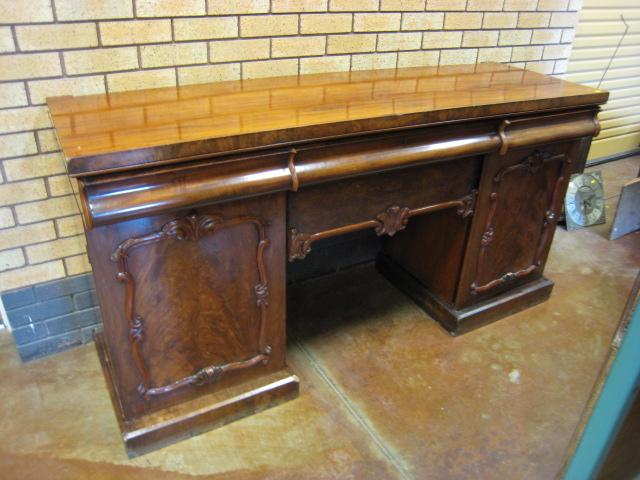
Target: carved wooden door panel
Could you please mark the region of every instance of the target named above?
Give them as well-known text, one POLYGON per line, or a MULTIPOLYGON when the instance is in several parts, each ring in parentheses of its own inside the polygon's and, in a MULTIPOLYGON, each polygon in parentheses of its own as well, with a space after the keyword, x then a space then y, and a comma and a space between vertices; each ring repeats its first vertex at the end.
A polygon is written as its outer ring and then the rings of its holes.
POLYGON ((284 201, 281 197, 260 203, 254 200, 204 208, 104 227, 115 246, 109 260, 115 268, 110 284, 97 287, 110 289, 113 303, 109 308, 117 312, 120 319, 117 331, 104 331, 108 335, 119 339, 110 353, 115 372, 126 386, 128 402, 124 407, 130 414, 204 393, 221 384, 230 385, 238 381, 283 365, 284 289, 279 283, 283 280, 284 244, 284 201))
POLYGON ((485 160, 476 210, 467 248, 465 267, 462 273, 456 303, 459 308, 500 293, 506 290, 540 277, 557 222, 575 156, 573 144, 557 144, 537 149, 513 150, 505 155, 495 154, 489 155, 485 160))

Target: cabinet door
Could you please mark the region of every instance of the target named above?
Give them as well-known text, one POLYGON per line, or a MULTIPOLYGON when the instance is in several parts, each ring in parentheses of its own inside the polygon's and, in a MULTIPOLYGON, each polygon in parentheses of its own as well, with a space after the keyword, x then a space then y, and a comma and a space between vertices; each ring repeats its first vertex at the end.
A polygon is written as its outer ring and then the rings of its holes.
POLYGON ((493 154, 486 157, 482 174, 476 212, 467 246, 466 259, 456 300, 456 307, 461 308, 485 299, 540 277, 542 273, 576 155, 578 143, 549 145, 532 149, 513 150, 505 155, 493 154))
POLYGON ((131 418, 281 369, 284 365, 284 195, 280 194, 139 219, 96 228, 87 233, 103 315, 113 378, 120 397, 125 418, 131 418))

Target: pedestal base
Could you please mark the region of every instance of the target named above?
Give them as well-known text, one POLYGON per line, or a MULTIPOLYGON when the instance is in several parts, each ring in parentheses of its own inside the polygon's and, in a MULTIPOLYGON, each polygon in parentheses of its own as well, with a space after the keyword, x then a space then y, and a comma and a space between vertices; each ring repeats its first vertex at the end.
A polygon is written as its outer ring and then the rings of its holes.
POLYGON ((299 379, 287 369, 214 393, 165 409, 151 413, 133 421, 125 421, 113 386, 109 361, 102 334, 98 332, 94 337, 98 353, 128 456, 134 457, 221 426, 244 417, 267 409, 297 397, 299 392, 299 379))
POLYGON ((401 267, 384 255, 379 255, 376 265, 379 271, 393 284, 407 295, 436 320, 452 335, 456 336, 520 311, 542 302, 549 298, 553 286, 553 282, 543 277, 481 302, 463 309, 457 309, 451 305, 444 302, 432 293, 401 267))

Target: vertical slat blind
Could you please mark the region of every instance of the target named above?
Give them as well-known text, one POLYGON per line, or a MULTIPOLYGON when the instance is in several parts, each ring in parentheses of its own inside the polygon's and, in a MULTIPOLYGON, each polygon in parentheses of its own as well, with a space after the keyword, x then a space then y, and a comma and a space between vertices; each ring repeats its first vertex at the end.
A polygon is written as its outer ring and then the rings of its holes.
POLYGON ((602 128, 600 135, 593 141, 588 160, 594 160, 637 149, 640 144, 640 0, 585 0, 581 12, 565 79, 597 87, 606 68, 625 29, 620 17, 622 14, 629 27, 628 31, 600 86, 601 89, 610 91, 610 98, 599 117, 602 128))

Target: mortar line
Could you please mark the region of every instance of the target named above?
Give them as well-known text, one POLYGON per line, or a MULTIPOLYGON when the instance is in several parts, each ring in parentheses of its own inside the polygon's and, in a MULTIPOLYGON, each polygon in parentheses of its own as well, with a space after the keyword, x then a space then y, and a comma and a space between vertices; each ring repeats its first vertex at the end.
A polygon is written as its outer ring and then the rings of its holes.
POLYGON ((338 397, 342 403, 373 441, 382 453, 398 472, 404 480, 413 480, 413 477, 406 470, 399 459, 397 458, 383 440, 360 414, 344 392, 336 385, 325 371, 318 363, 313 355, 308 351, 300 340, 294 337, 293 339, 296 346, 300 349, 311 364, 314 370, 338 397))

